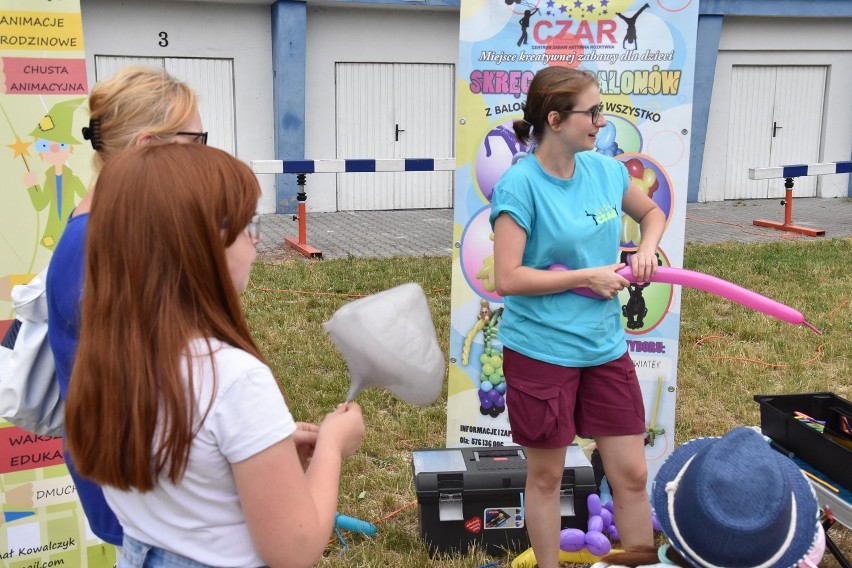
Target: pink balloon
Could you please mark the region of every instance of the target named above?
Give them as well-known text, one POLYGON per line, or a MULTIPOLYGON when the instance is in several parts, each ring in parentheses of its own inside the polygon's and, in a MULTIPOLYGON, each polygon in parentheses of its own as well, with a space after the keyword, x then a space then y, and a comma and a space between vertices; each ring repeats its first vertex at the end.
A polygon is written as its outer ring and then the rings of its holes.
MULTIPOLYGON (((651 282, 657 282, 680 285, 698 289, 723 297, 755 310, 777 318, 788 323, 807 326, 817 333, 822 333, 807 322, 801 312, 769 298, 719 278, 691 270, 660 266, 651 282)), ((626 266, 616 272, 632 283, 637 283, 630 266, 626 266)))
MULTIPOLYGON (((572 288, 571 292, 584 296, 595 299, 603 299, 602 297, 590 289, 586 287, 572 288)), ((549 270, 566 271, 570 270, 569 268, 561 264, 553 264, 548 267, 549 270)))
POLYGON ((575 552, 581 550, 585 545, 585 534, 582 530, 571 528, 567 529, 563 529, 560 533, 560 549, 567 552, 575 552))
MULTIPOLYGON (((757 311, 795 325, 804 325, 821 336, 822 332, 806 321, 801 312, 762 295, 719 278, 691 270, 659 266, 651 282, 664 283, 685 286, 705 291, 725 298, 757 311)), ((633 275, 631 267, 627 265, 615 272, 631 283, 636 283, 637 279, 633 275)), ((587 288, 575 288, 570 291, 589 297, 603 298, 587 288)), ((555 264, 548 267, 553 270, 570 270, 563 265, 555 264)))

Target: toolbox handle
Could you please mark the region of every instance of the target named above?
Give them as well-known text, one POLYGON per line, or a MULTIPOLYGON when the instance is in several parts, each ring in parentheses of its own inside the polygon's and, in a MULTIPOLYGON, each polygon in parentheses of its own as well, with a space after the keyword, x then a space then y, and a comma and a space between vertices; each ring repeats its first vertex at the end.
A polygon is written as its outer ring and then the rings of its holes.
POLYGON ((527 459, 521 448, 499 448, 497 449, 479 450, 472 452, 474 457, 474 461, 481 461, 484 459, 501 459, 514 458, 518 457, 522 459, 527 459))

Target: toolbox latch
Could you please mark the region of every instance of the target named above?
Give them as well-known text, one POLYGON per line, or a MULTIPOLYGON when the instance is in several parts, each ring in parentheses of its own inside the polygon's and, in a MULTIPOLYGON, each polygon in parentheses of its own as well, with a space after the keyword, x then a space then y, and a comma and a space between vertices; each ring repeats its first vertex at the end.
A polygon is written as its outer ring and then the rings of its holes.
POLYGON ((560 489, 560 514, 562 517, 575 515, 574 496, 574 490, 571 488, 560 489))
POLYGON ((463 520, 463 505, 461 493, 441 493, 439 496, 438 508, 439 512, 439 521, 458 521, 463 520))

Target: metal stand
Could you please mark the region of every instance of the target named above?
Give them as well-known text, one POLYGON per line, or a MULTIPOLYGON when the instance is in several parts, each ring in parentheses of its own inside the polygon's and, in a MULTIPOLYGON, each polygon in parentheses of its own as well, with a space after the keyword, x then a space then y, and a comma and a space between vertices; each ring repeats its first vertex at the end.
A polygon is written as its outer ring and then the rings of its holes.
POLYGON ((803 234, 814 237, 825 235, 825 230, 819 229, 815 229, 794 225, 792 223, 793 184, 794 184, 792 176, 785 179, 785 198, 782 204, 785 205, 785 213, 784 224, 766 220, 754 220, 753 225, 803 234))
POLYGON ((298 228, 299 232, 297 240, 292 237, 285 237, 285 242, 304 256, 311 258, 322 258, 322 252, 306 243, 306 204, 307 196, 305 192, 306 180, 306 174, 302 173, 296 174, 299 191, 297 194, 298 206, 298 214, 293 216, 293 220, 298 220, 298 228))

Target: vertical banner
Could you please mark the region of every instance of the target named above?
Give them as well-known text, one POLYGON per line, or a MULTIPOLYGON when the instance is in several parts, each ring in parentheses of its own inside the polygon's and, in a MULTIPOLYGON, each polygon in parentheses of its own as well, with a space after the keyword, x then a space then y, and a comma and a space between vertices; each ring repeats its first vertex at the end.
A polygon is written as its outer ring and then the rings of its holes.
MULTIPOLYGON (((27 282, 47 265, 75 205, 85 195, 91 176, 92 148, 81 140, 80 130, 87 122, 85 101, 88 91, 81 15, 79 0, 0 0, 0 169, 3 173, 3 184, 0 188, 0 332, 4 332, 13 318, 10 293, 14 285, 27 282)), ((0 565, 15 568, 39 566, 106 567, 115 563, 115 548, 105 544, 91 533, 64 462, 61 439, 30 434, 0 419, 0 565)))
MULTIPOLYGON (((502 174, 511 166, 513 157, 530 149, 516 141, 512 122, 523 117, 522 104, 534 73, 547 66, 557 65, 593 71, 598 77, 607 125, 599 130, 594 150, 624 163, 633 181, 655 201, 666 215, 668 225, 658 251, 662 266, 682 266, 698 12, 698 0, 461 0, 460 45, 457 84, 458 106, 455 214, 447 447, 511 445, 511 427, 506 407, 501 346, 496 339, 503 304, 494 286, 492 231, 489 222, 491 192, 502 174)), ((642 286, 633 285, 619 294, 628 349, 637 366, 646 408, 646 451, 650 480, 673 448, 680 303, 680 289, 669 284, 653 283, 642 286)), ((622 256, 637 248, 638 225, 626 216, 622 220, 622 256)))

